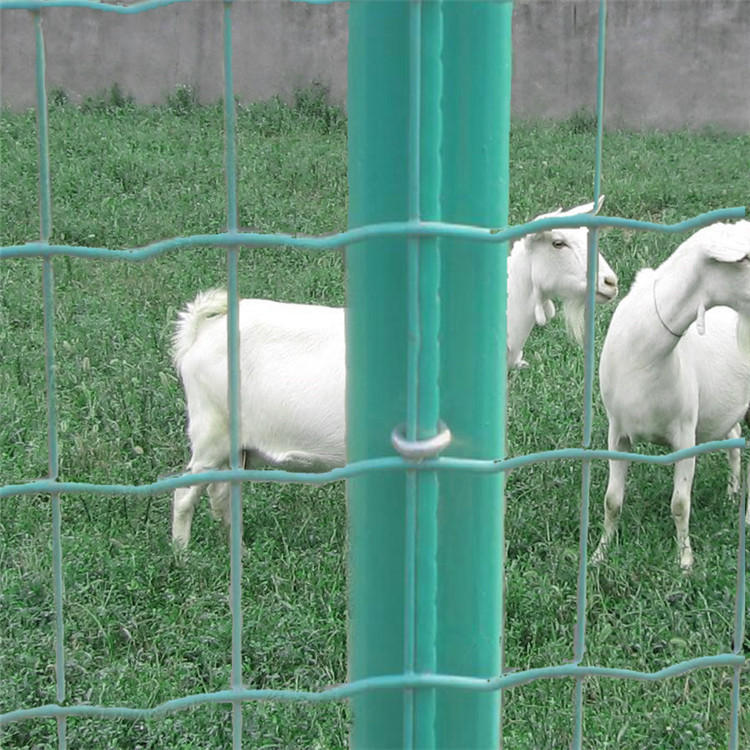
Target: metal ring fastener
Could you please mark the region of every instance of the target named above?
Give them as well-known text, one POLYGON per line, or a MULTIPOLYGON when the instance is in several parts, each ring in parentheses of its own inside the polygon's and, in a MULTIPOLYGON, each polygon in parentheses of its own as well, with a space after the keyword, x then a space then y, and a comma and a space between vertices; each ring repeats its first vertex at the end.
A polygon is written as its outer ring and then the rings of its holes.
POLYGON ((391 443, 394 449, 405 459, 415 461, 433 458, 448 447, 452 439, 451 431, 443 421, 438 422, 438 432, 435 436, 422 440, 409 441, 403 436, 404 424, 399 424, 391 431, 391 443))

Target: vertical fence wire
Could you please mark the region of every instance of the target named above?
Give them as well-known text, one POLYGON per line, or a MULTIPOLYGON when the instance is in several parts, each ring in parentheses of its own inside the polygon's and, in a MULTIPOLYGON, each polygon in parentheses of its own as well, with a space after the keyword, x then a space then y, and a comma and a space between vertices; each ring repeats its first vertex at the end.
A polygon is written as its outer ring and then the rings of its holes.
MULTIPOLYGON (((594 315, 598 273, 598 229, 594 226, 588 231, 587 250, 587 287, 585 311, 585 333, 583 437, 583 448, 590 448, 593 424, 593 391, 595 364, 594 338, 595 334, 594 315)), ((591 470, 591 461, 583 458, 582 465, 581 502, 579 542, 579 562, 577 584, 577 602, 573 662, 580 666, 585 653, 586 614, 587 600, 587 571, 591 470)), ((595 145, 594 186, 594 212, 598 209, 601 192, 605 79, 606 35, 606 0, 600 0, 598 12, 598 36, 596 94, 596 109, 597 127, 595 145)), ((583 739, 583 677, 579 676, 575 680, 574 699, 574 721, 571 746, 576 749, 581 748, 583 739)))
MULTIPOLYGON (((748 499, 748 486, 750 482, 750 466, 748 466, 740 495, 739 510, 739 521, 737 567, 737 584, 735 600, 735 618, 733 638, 733 654, 738 655, 742 654, 745 635, 746 570, 746 510, 748 499)), ((740 697, 742 665, 738 664, 733 667, 729 747, 729 750, 739 750, 739 731, 740 697)))
MULTIPOLYGON (((228 377, 228 393, 230 440, 230 468, 241 469, 241 408, 238 269, 240 248, 235 245, 227 249, 228 306, 227 317, 228 377)), ((223 0, 223 11, 224 76, 225 80, 224 101, 226 193, 227 200, 226 211, 227 232, 236 234, 238 226, 236 113, 233 76, 232 9, 234 0, 223 0)), ((232 625, 231 689, 238 692, 242 687, 242 484, 234 480, 230 485, 230 594, 232 625)), ((232 704, 233 749, 238 750, 242 745, 242 701, 234 697, 232 704)))
MULTIPOLYGON (((46 66, 41 12, 37 10, 33 14, 35 37, 35 72, 37 103, 37 119, 39 158, 39 187, 40 241, 47 244, 50 240, 52 223, 51 210, 51 188, 49 158, 49 115, 46 88, 46 66)), ((48 255, 43 258, 42 290, 43 294, 43 326, 44 334, 48 445, 48 478, 56 481, 59 471, 59 456, 57 422, 56 369, 54 351, 54 318, 55 296, 53 258, 48 255)), ((61 515, 60 494, 52 492, 51 497, 53 592, 55 615, 55 655, 56 699, 59 704, 64 703, 66 693, 63 603, 64 599, 64 585, 62 568, 61 515)), ((67 743, 67 724, 65 715, 56 718, 58 749, 65 750, 67 743)))

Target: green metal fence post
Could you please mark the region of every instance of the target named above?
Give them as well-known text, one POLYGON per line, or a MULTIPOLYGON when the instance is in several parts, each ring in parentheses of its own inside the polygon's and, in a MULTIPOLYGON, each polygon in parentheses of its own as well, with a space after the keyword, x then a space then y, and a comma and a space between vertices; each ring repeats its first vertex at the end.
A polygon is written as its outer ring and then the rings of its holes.
MULTIPOLYGON (((408 3, 385 2, 352 2, 349 12, 349 224, 351 228, 379 221, 406 220, 408 213, 408 3)), ((347 363, 348 461, 392 454, 389 437, 392 427, 406 418, 406 239, 367 242, 347 249, 347 363)), ((405 490, 403 474, 369 475, 348 481, 347 504, 349 519, 349 680, 382 674, 400 674, 404 669, 405 517, 405 490)), ((367 694, 353 699, 352 748, 399 748, 403 738, 403 698, 397 690, 367 694)))
MULTIPOLYGON (((512 3, 449 3, 445 6, 443 58, 445 79, 442 212, 444 221, 491 226, 506 226, 508 217, 512 3)), ((454 433, 451 456, 489 459, 505 455, 507 258, 501 248, 454 241, 443 243, 441 415, 454 433)), ((438 671, 444 673, 488 677, 499 674, 502 667, 504 523, 503 475, 483 476, 450 473, 441 477, 439 536, 438 671)), ((437 712, 439 748, 495 748, 499 746, 500 706, 499 693, 439 692, 437 712)))
MULTIPOLYGON (((349 227, 376 222, 423 218, 498 226, 507 224, 511 4, 360 2, 351 5, 349 16, 349 227)), ((450 454, 486 458, 502 456, 504 443, 506 264, 502 248, 443 242, 446 253, 441 265, 434 242, 400 239, 362 243, 347 250, 348 460, 352 461, 392 454, 389 436, 393 426, 406 420, 407 438, 435 435, 439 410, 457 439, 450 454), (416 313, 419 325, 414 329, 406 310, 416 313), (450 281, 438 295, 440 276, 450 281), (438 321, 445 320, 438 347, 438 321)), ((501 476, 439 476, 431 472, 359 476, 348 484, 350 567, 350 681, 385 674, 433 672, 489 677, 501 670, 503 512, 501 476)), ((499 695, 421 689, 360 694, 353 699, 352 747, 489 747, 498 742, 499 695)))

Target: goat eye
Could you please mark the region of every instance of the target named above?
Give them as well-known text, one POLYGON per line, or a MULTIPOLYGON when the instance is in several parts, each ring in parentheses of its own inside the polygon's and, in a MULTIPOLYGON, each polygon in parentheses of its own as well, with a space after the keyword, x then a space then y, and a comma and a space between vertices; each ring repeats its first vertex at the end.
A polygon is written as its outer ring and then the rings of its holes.
POLYGON ((566 244, 564 240, 560 239, 556 239, 552 241, 552 246, 556 249, 560 249, 566 246, 566 244))

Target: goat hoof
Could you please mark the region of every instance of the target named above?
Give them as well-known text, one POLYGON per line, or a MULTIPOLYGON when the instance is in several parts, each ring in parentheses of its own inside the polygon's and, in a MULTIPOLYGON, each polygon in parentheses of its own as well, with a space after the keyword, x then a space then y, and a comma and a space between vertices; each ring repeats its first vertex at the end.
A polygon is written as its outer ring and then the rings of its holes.
POLYGON ((597 567, 604 562, 605 558, 605 553, 598 548, 594 553, 590 559, 589 566, 592 567, 597 567))
POLYGON ((681 571, 684 575, 688 575, 692 573, 694 560, 692 553, 689 556, 683 555, 680 561, 680 565, 681 571))

